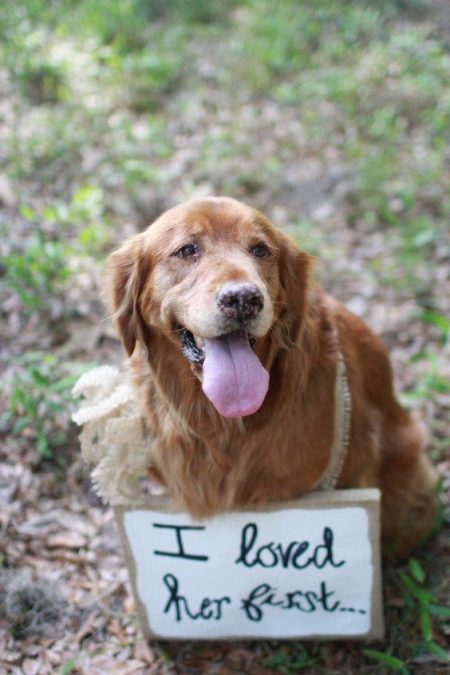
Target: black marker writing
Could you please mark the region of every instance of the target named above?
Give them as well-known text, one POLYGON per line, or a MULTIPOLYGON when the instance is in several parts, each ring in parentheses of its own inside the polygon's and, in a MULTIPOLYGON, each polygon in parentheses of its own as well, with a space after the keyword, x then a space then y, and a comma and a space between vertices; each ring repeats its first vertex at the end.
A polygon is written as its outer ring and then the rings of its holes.
POLYGON ((178 549, 177 551, 165 551, 155 550, 153 551, 154 555, 173 557, 191 560, 206 561, 210 558, 205 555, 197 555, 186 553, 183 543, 181 533, 183 530, 192 531, 205 530, 205 526, 170 525, 166 524, 153 523, 153 527, 165 529, 173 529, 175 532, 178 549))
POLYGON ((250 592, 247 597, 242 599, 241 606, 249 620, 259 622, 264 618, 263 606, 276 607, 285 610, 289 610, 293 609, 305 613, 310 613, 321 609, 327 612, 333 612, 337 610, 340 604, 339 600, 329 605, 329 598, 336 592, 327 590, 326 582, 321 582, 319 592, 310 590, 306 591, 298 590, 286 593, 279 599, 277 595, 277 589, 265 583, 259 585, 250 592))
POLYGON ((334 539, 333 531, 328 527, 324 528, 322 537, 324 541, 312 548, 309 541, 293 541, 284 547, 281 543, 270 542, 262 545, 257 544, 258 532, 258 526, 254 523, 248 523, 242 530, 239 557, 235 560, 235 564, 242 564, 246 567, 253 567, 258 565, 265 568, 272 568, 278 566, 286 568, 304 569, 311 565, 320 570, 328 564, 334 567, 340 567, 345 564, 344 560, 335 563, 333 547, 334 539), (309 551, 309 556, 304 555, 309 551))
POLYGON ((211 598, 205 597, 201 602, 198 612, 193 612, 189 605, 187 598, 179 592, 179 581, 173 574, 166 574, 163 578, 164 583, 169 591, 169 598, 163 612, 167 614, 173 610, 175 616, 175 620, 179 622, 186 618, 193 620, 197 620, 202 619, 207 621, 212 619, 217 621, 222 618, 222 605, 231 603, 231 599, 228 595, 218 598, 211 598))

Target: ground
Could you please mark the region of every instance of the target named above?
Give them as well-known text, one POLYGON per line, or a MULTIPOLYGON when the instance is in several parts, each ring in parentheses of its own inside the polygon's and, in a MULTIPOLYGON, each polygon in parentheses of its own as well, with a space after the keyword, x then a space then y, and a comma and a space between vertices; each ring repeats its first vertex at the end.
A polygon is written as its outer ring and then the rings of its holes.
POLYGON ((450 30, 448 4, 437 0, 278 2, 273 0, 211 1, 87 0, 53 2, 4 0, 0 14, 0 352, 2 365, 0 435, 0 673, 249 673, 328 673, 447 673, 449 625, 448 559, 450 548, 448 521, 450 481, 449 422, 449 218, 450 30), (163 209, 189 197, 206 194, 228 194, 258 207, 316 258, 317 274, 326 288, 364 318, 389 347, 401 400, 424 416, 430 432, 429 452, 441 475, 444 520, 436 537, 405 563, 385 563, 384 582, 387 637, 381 644, 276 642, 145 644, 141 637, 112 515, 91 490, 88 469, 80 460, 70 389, 78 374, 95 363, 121 364, 122 355, 101 299, 104 258, 116 243, 150 223, 163 209))

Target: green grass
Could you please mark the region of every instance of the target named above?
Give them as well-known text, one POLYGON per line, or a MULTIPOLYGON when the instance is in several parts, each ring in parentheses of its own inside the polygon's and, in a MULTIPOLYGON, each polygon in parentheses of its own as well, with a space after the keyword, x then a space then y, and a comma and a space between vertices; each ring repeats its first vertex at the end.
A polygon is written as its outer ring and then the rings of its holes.
POLYGON ((279 672, 288 674, 297 672, 315 665, 320 661, 316 646, 309 650, 305 647, 300 645, 293 650, 287 650, 275 652, 271 655, 262 661, 262 665, 268 668, 275 669, 279 672))
POLYGON ((30 237, 25 247, 17 250, 13 250, 5 256, 3 261, 4 275, 2 283, 10 286, 16 293, 20 299, 26 311, 30 312, 45 308, 46 297, 52 292, 57 292, 58 286, 67 279, 70 273, 66 266, 65 255, 65 247, 56 241, 46 241, 38 231, 30 237))
MULTIPOLYGON (((24 313, 28 315, 40 310, 44 315, 57 298, 63 298, 72 274, 73 261, 88 257, 97 258, 103 254, 109 241, 108 220, 105 207, 103 191, 98 187, 91 185, 81 185, 68 203, 60 200, 48 203, 37 213, 28 205, 21 206, 19 210, 21 218, 29 233, 9 247, 2 260, 3 274, 0 280, 0 288, 13 290, 22 304, 24 313)), ((2 224, 0 231, 6 240, 9 233, 7 223, 2 224)))
POLYGON ((26 439, 26 443, 34 447, 37 459, 49 459, 63 467, 66 460, 65 452, 70 430, 70 404, 72 403, 71 390, 75 382, 87 366, 82 364, 63 362, 56 356, 39 352, 30 352, 23 355, 20 361, 21 368, 14 375, 11 382, 1 387, 9 394, 9 406, 1 418, 2 430, 10 433, 13 437, 26 439))
POLYGON ((247 28, 249 40, 244 40, 250 79, 257 77, 251 55, 256 53, 263 88, 282 100, 296 105, 303 120, 315 135, 335 133, 342 138, 344 154, 359 167, 350 217, 356 221, 370 219, 372 226, 402 226, 408 244, 415 245, 416 230, 430 232, 426 244, 435 237, 434 224, 429 220, 424 224, 428 209, 420 201, 420 191, 432 184, 436 185, 434 216, 446 217, 449 207, 448 193, 439 179, 445 172, 442 149, 450 121, 450 96, 448 78, 450 60, 445 48, 436 41, 427 38, 426 29, 419 28, 415 31, 387 31, 386 18, 377 8, 349 3, 344 7, 328 2, 301 6, 301 10, 289 3, 280 3, 275 11, 262 16, 255 13, 252 24, 247 28), (420 161, 414 157, 415 146, 408 141, 416 135, 424 148, 420 161), (320 109, 327 102, 331 113, 320 123, 320 109))

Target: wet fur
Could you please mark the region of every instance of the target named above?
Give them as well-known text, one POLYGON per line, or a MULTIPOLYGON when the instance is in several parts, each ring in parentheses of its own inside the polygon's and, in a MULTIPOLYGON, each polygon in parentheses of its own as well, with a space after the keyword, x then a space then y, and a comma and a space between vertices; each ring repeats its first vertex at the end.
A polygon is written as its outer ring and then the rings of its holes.
POLYGON ((145 231, 129 240, 108 259, 108 292, 118 331, 128 356, 134 385, 154 433, 152 477, 167 486, 172 498, 199 518, 238 506, 293 498, 314 489, 327 465, 334 432, 334 388, 337 350, 344 354, 352 400, 352 413, 348 453, 338 484, 338 488, 379 487, 382 492, 382 526, 384 538, 395 545, 398 554, 406 554, 429 532, 436 515, 436 474, 424 452, 424 432, 419 422, 399 406, 393 391, 391 367, 384 347, 361 320, 323 292, 311 276, 311 258, 257 212, 232 199, 214 198, 189 202, 167 212, 145 231), (270 330, 257 340, 256 352, 270 375, 270 388, 262 407, 251 416, 235 420, 222 418, 203 394, 200 381, 181 352, 174 321, 200 312, 203 321, 220 283, 249 278, 259 278, 273 301, 274 316, 270 330), (205 241, 205 253, 193 268, 174 258, 173 253, 189 235, 205 241), (245 251, 246 241, 260 234, 270 243, 273 253, 269 265, 251 259, 245 251))

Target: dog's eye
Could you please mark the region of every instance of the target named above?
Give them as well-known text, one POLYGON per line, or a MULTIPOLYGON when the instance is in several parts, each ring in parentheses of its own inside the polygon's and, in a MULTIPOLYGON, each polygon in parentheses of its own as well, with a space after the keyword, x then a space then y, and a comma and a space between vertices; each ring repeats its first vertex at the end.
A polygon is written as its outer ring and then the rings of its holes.
POLYGON ((264 258, 269 256, 270 252, 267 246, 263 244, 259 244, 257 245, 252 247, 251 250, 252 255, 259 258, 264 258))
POLYGON ((191 243, 185 245, 176 251, 173 255, 182 259, 190 258, 198 254, 198 248, 195 243, 191 243))

